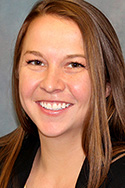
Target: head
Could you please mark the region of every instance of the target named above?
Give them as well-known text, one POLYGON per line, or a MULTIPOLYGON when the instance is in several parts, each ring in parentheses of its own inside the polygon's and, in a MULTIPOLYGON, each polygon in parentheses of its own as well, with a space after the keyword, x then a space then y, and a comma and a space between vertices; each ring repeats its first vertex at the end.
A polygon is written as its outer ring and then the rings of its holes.
MULTIPOLYGON (((16 109, 21 125, 26 132, 31 133, 37 134, 37 130, 35 125, 30 118, 25 112, 22 107, 19 97, 19 82, 18 71, 20 58, 26 34, 29 26, 34 19, 40 16, 46 15, 46 14, 59 16, 65 19, 72 20, 77 24, 81 32, 83 39, 85 48, 85 52, 91 80, 92 86, 92 94, 90 108, 90 112, 88 118, 87 124, 84 129, 85 133, 87 130, 87 136, 83 138, 83 143, 90 143, 94 141, 89 141, 90 135, 96 140, 110 140, 109 135, 109 129, 110 123, 114 127, 111 126, 111 130, 113 133, 117 122, 124 123, 123 119, 120 115, 123 110, 123 103, 122 105, 124 90, 124 78, 125 78, 123 58, 118 39, 114 30, 109 22, 105 16, 98 10, 94 7, 88 3, 82 0, 43 0, 36 4, 31 11, 25 20, 22 26, 18 35, 15 50, 13 72, 13 93, 16 109)), ((119 134, 124 131, 118 126, 118 132, 119 134)), ((84 145, 84 149, 88 152, 88 146, 84 145)), ((96 144, 99 141, 95 141, 96 144)))

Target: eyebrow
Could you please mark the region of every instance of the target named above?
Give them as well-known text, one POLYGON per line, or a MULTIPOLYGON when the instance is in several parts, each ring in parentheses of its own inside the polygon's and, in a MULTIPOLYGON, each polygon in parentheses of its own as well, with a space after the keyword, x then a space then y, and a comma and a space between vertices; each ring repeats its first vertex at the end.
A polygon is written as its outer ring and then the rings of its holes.
POLYGON ((43 57, 43 55, 38 51, 27 51, 24 53, 24 57, 26 54, 31 54, 36 56, 43 57))
MULTIPOLYGON (((24 55, 25 57, 26 54, 30 54, 43 58, 43 55, 38 51, 31 51, 29 50, 25 52, 24 55)), ((81 54, 69 54, 71 55, 66 55, 66 58, 69 58, 67 59, 72 58, 78 57, 85 58, 86 59, 85 55, 81 54)))
POLYGON ((86 58, 85 55, 81 54, 73 54, 65 56, 68 58, 73 58, 77 57, 86 58))

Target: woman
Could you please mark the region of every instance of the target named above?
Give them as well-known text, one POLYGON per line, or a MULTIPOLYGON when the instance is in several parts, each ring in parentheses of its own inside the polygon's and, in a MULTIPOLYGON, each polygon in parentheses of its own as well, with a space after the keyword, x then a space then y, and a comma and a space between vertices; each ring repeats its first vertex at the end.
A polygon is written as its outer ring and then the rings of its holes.
POLYGON ((123 188, 125 185, 125 118, 125 66, 119 42, 115 32, 108 20, 100 11, 88 3, 82 0, 44 0, 36 4, 28 15, 21 28, 18 36, 15 48, 13 72, 13 97, 15 106, 20 123, 20 125, 15 131, 0 139, 0 162, 1 166, 0 187, 5 188, 21 188, 25 187, 30 188, 52 187, 65 188, 73 187, 80 188, 85 187, 90 188, 115 187, 123 188))

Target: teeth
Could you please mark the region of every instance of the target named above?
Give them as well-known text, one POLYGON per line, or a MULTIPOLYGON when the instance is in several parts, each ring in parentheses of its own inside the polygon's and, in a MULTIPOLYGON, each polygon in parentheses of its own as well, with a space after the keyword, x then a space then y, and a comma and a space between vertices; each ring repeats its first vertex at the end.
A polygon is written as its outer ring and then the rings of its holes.
POLYGON ((51 104, 51 109, 56 110, 58 109, 58 105, 55 103, 54 102, 53 107, 51 104))
POLYGON ((70 106, 70 104, 63 103, 55 104, 57 103, 50 104, 52 103, 41 102, 40 105, 44 108, 50 110, 59 110, 64 109, 70 106))

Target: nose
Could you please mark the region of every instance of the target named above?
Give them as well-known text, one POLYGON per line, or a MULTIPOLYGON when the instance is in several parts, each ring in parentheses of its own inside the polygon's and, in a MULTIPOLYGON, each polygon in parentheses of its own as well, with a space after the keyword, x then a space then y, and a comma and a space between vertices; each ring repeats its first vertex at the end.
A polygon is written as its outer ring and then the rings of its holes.
POLYGON ((61 71, 57 68, 49 68, 45 71, 40 83, 40 88, 47 92, 48 93, 56 93, 64 90, 65 88, 65 83, 62 77, 61 71))

